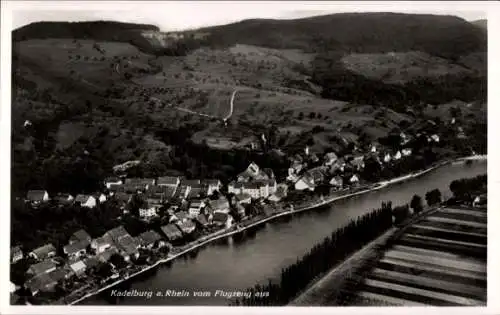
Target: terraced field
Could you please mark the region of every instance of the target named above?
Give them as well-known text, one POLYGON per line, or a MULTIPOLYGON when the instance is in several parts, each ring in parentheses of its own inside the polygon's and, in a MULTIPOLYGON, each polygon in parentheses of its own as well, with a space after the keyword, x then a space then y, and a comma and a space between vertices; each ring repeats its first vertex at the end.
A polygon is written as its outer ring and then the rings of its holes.
POLYGON ((363 278, 352 293, 355 297, 352 301, 351 305, 382 305, 421 306, 425 305, 444 306, 477 306, 486 305, 486 283, 487 221, 486 210, 460 207, 452 208, 442 208, 411 225, 389 250, 385 252, 382 258, 374 263, 371 269, 363 278))

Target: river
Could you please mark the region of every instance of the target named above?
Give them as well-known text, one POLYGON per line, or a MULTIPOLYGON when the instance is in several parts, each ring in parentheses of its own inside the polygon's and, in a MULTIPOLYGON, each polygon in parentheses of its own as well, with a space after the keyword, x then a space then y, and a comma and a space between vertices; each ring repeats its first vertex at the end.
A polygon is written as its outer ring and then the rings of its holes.
POLYGON ((487 161, 475 161, 470 165, 460 162, 447 165, 432 171, 418 178, 389 186, 380 190, 337 201, 327 206, 313 210, 279 218, 243 232, 215 242, 159 267, 115 288, 119 290, 157 291, 174 290, 188 292, 190 296, 176 297, 111 297, 111 289, 81 302, 85 305, 227 305, 228 299, 214 296, 216 290, 241 291, 258 283, 264 283, 271 279, 279 279, 282 268, 294 262, 311 248, 334 230, 344 225, 351 219, 364 214, 375 208, 379 207, 382 201, 392 201, 394 206, 409 202, 413 194, 419 194, 423 199, 426 192, 438 187, 445 197, 452 195, 448 187, 452 180, 487 173, 487 161), (212 297, 194 297, 194 291, 209 291, 212 297))

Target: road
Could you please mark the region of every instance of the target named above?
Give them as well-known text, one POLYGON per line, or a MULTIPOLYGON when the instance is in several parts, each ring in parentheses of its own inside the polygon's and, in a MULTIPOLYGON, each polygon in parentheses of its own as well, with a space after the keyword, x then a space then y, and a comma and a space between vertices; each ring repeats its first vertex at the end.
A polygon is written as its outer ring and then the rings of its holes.
POLYGON ((239 90, 234 90, 236 91, 233 91, 230 102, 230 110, 227 116, 223 118, 224 122, 226 121, 232 116, 234 108, 234 100, 235 96, 238 91, 239 90))

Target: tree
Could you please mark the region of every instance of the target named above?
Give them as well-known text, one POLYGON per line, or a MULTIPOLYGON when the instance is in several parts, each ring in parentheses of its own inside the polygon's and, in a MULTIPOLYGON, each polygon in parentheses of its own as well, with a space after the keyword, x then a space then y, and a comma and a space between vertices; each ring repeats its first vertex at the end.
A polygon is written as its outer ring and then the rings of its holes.
POLYGON ((298 116, 298 119, 301 120, 304 118, 304 113, 302 112, 300 112, 298 116))
POLYGON ((428 205, 431 206, 435 205, 441 202, 441 197, 442 199, 441 193, 439 189, 435 189, 426 193, 425 198, 428 205))
POLYGON ((313 112, 312 111, 309 115, 309 119, 314 119, 316 116, 317 115, 313 112))
POLYGON ((423 208, 422 199, 420 196, 415 194, 412 198, 411 202, 410 203, 410 207, 415 211, 413 212, 417 213, 421 212, 423 208))

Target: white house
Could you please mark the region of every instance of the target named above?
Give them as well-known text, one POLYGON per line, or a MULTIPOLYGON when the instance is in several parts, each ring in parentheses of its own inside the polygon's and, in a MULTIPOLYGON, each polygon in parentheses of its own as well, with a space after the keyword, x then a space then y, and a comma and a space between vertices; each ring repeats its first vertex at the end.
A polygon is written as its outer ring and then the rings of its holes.
POLYGON ((237 194, 241 194, 242 192, 243 183, 233 181, 228 184, 228 192, 237 195, 237 194))
POLYGON ((402 159, 401 158, 402 156, 400 151, 398 150, 394 155, 393 159, 396 160, 402 159))
POLYGON ((108 249, 112 247, 112 241, 110 237, 104 236, 103 237, 99 237, 95 239, 92 240, 91 244, 91 248, 95 250, 96 254, 99 254, 104 252, 108 249))
POLYGON ((195 201, 191 202, 189 207, 188 214, 191 218, 195 218, 196 217, 200 214, 202 209, 204 208, 205 204, 203 201, 195 201))
POLYGON ((358 183, 359 181, 359 179, 357 175, 355 174, 349 179, 350 183, 355 184, 353 183, 358 183))
POLYGON ((386 164, 387 163, 391 161, 391 155, 388 153, 386 153, 383 160, 386 164))
POLYGON ((330 166, 334 164, 338 159, 337 155, 333 152, 330 152, 325 155, 325 164, 326 166, 330 166))
POLYGON ((96 196, 100 203, 102 203, 106 202, 107 198, 105 194, 101 193, 98 193, 96 196))
POLYGON ((207 195, 209 196, 213 194, 214 192, 218 191, 222 188, 222 184, 220 180, 216 179, 208 179, 210 180, 206 180, 205 182, 207 186, 207 195))
POLYGON ((75 202, 80 204, 82 206, 80 207, 93 208, 96 206, 97 202, 95 197, 89 195, 85 195, 79 194, 81 195, 77 195, 75 199, 75 202))
POLYGON ((332 178, 329 183, 333 186, 338 188, 342 188, 343 186, 343 181, 342 177, 338 176, 336 176, 332 178))
POLYGON ((436 134, 434 134, 431 136, 431 140, 437 143, 440 141, 440 137, 436 134))
POLYGON ((139 216, 142 218, 140 219, 148 220, 156 216, 157 216, 157 207, 152 206, 148 205, 149 206, 142 208, 142 206, 139 210, 139 216))
POLYGON ((375 145, 371 145, 370 151, 373 153, 376 153, 377 151, 377 147, 375 145))
POLYGON ((309 190, 313 191, 315 187, 314 184, 313 180, 308 176, 303 176, 294 184, 295 189, 300 191, 308 189, 309 190))
POLYGON ((412 153, 412 149, 410 148, 405 148, 401 151, 404 157, 405 156, 410 156, 412 153))
POLYGON ((120 178, 116 177, 109 177, 104 180, 104 183, 107 188, 108 189, 109 189, 114 185, 122 185, 123 183, 123 182, 120 178))

